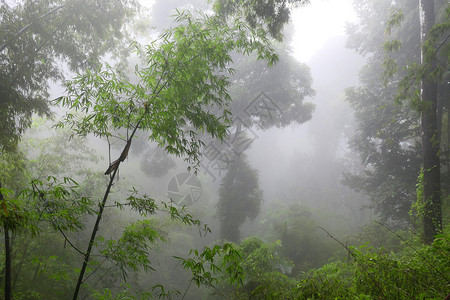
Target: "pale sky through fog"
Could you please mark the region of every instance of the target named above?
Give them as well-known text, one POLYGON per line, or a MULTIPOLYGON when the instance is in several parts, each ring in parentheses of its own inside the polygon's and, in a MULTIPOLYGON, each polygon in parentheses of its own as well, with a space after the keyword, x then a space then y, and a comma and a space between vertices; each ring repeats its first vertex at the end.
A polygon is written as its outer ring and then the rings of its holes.
POLYGON ((292 45, 294 51, 294 55, 300 62, 308 62, 311 58, 315 51, 319 50, 328 39, 333 36, 345 34, 345 23, 354 21, 356 17, 352 7, 352 0, 311 0, 311 4, 297 8, 292 13, 292 17, 296 31, 294 35, 294 39, 292 45))

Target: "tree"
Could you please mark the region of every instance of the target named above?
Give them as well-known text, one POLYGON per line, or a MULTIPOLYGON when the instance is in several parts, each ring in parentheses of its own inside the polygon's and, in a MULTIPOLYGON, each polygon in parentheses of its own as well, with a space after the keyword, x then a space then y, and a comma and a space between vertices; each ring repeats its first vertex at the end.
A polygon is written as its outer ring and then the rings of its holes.
POLYGON ((132 1, 54 1, 20 1, 14 5, 3 3, 0 9, 0 39, 2 43, 0 48, 1 80, 1 131, 0 140, 2 149, 7 148, 14 148, 22 132, 29 127, 32 114, 50 115, 50 110, 47 102, 49 83, 50 79, 56 81, 64 77, 63 61, 71 71, 77 71, 96 65, 101 57, 107 52, 117 48, 118 44, 123 38, 122 26, 130 16, 134 5, 132 1))
POLYGON ((432 243, 436 234, 442 231, 442 217, 441 208, 442 202, 441 195, 440 172, 440 137, 438 127, 437 111, 438 107, 438 88, 436 78, 433 78, 436 68, 436 58, 434 53, 430 56, 429 51, 433 52, 434 48, 429 42, 429 35, 435 23, 435 19, 434 0, 419 0, 420 28, 420 32, 422 48, 421 53, 421 61, 422 65, 426 64, 426 74, 421 80, 421 91, 420 95, 422 103, 421 119, 422 131, 423 174, 423 196, 424 208, 423 213, 424 239, 426 243, 432 243))
MULTIPOLYGON (((75 137, 69 140, 66 132, 53 132, 51 137, 39 138, 39 134, 48 129, 41 120, 34 119, 32 128, 25 133, 18 146, 19 152, 3 152, 1 178, 11 192, 1 191, 8 196, 7 208, 1 215, 3 222, 8 222, 10 231, 13 232, 9 252, 5 250, 5 255, 10 252, 11 260, 11 285, 14 291, 13 296, 18 297, 25 295, 40 295, 64 297, 61 280, 56 276, 52 277, 51 273, 69 274, 71 269, 66 268, 74 258, 76 253, 58 246, 68 242, 64 238, 72 231, 78 232, 83 226, 84 214, 94 213, 91 209, 93 204, 88 198, 84 197, 79 185, 66 177, 72 174, 80 164, 92 161, 92 149, 86 146, 87 142, 75 137), (13 156, 15 161, 7 161, 7 156, 13 156), (43 242, 52 241, 52 246, 47 245, 43 242), (41 284, 47 282, 48 286, 41 284), (64 180, 59 181, 57 177, 64 180), (42 294, 47 286, 46 292, 42 294)), ((78 176, 86 175, 78 172, 78 176)), ((4 276, 9 273, 5 271, 4 276)))
MULTIPOLYGON (((31 118, 34 113, 50 116, 50 109, 47 102, 49 83, 50 79, 56 81, 65 77, 62 63, 66 63, 70 70, 77 71, 96 64, 102 55, 117 46, 117 42, 123 38, 121 29, 124 23, 130 15, 134 6, 133 2, 119 0, 115 1, 18 1, 13 5, 3 1, 0 7, 0 38, 1 42, 0 49, 0 119, 0 152, 15 152, 21 135, 31 124, 31 118)), ((11 299, 9 259, 11 255, 6 255, 6 276, 5 299, 11 299)), ((6 220, 3 224, 6 253, 10 251, 9 240, 9 229, 6 220)), ((3 178, 0 178, 0 184, 5 188, 3 178)))
POLYGON ((237 243, 240 239, 240 228, 247 219, 254 220, 258 214, 261 206, 262 198, 262 191, 259 187, 258 180, 257 171, 251 168, 243 155, 230 162, 228 170, 222 181, 219 191, 219 200, 217 212, 220 223, 220 234, 221 238, 237 243))
POLYGON ((2 179, 0 182, 0 201, 2 209, 0 216, 4 233, 5 257, 5 276, 4 274, 5 284, 4 295, 5 299, 11 299, 12 295, 12 256, 10 231, 14 231, 21 227, 21 223, 26 224, 28 219, 23 210, 19 205, 15 198, 17 190, 15 189, 23 180, 24 159, 22 153, 8 152, 0 152, 1 155, 0 160, 1 167, 0 171, 0 175, 2 179))
MULTIPOLYGON (((409 212, 411 205, 415 200, 415 187, 417 174, 420 168, 420 151, 418 141, 419 131, 418 114, 405 105, 395 105, 393 99, 398 89, 394 82, 401 76, 396 74, 387 85, 383 84, 383 71, 382 66, 386 55, 381 45, 385 38, 384 28, 377 25, 382 20, 387 21, 391 5, 390 1, 355 1, 354 5, 362 23, 360 27, 354 26, 349 26, 349 35, 348 46, 368 57, 368 62, 360 72, 360 86, 347 90, 346 97, 355 111, 355 115, 358 125, 357 130, 349 142, 352 150, 359 154, 364 169, 362 174, 346 174, 345 183, 356 190, 361 190, 368 194, 373 206, 383 221, 397 227, 406 227, 409 223, 409 212)), ((418 24, 415 20, 414 8, 405 1, 397 3, 412 24, 398 29, 396 36, 410 37, 404 41, 404 47, 407 51, 395 52, 393 58, 403 67, 408 59, 413 60, 418 59, 419 39, 415 34, 418 29, 418 24)))
MULTIPOLYGON (((411 103, 415 104, 421 114, 422 165, 422 171, 420 177, 420 192, 418 196, 424 199, 419 199, 422 217, 424 242, 430 243, 434 240, 434 236, 442 230, 442 199, 441 182, 440 143, 442 136, 442 119, 444 107, 448 104, 448 96, 444 91, 449 89, 445 77, 448 67, 448 56, 437 54, 440 49, 449 37, 448 31, 450 27, 449 16, 450 6, 443 4, 445 11, 442 23, 435 25, 435 1, 419 1, 420 31, 420 42, 421 47, 420 64, 407 71, 406 75, 400 83, 400 93, 397 99, 405 99, 404 94, 408 93, 412 85, 418 78, 420 82, 420 91, 413 90, 414 96, 410 98, 411 103), (440 80, 444 89, 438 89, 440 80), (436 62, 442 58, 439 67, 436 62), (444 40, 440 40, 443 36, 444 40)), ((395 41, 386 45, 399 44, 395 41)), ((396 22, 394 17, 392 22, 396 22)))
POLYGON ((355 190, 365 192, 370 198, 372 205, 383 221, 395 227, 404 228, 410 224, 409 211, 416 198, 416 180, 420 167, 421 156, 420 152, 418 114, 405 105, 399 106, 394 104, 392 100, 396 92, 396 88, 384 88, 380 80, 382 70, 377 66, 378 60, 373 59, 360 73, 361 87, 349 89, 346 94, 347 99, 353 107, 358 125, 357 132, 350 138, 350 148, 358 154, 364 168, 362 172, 354 174, 346 173, 343 182, 355 190))
POLYGON ((247 175, 248 188, 243 195, 238 195, 238 191, 243 189, 239 186, 244 184, 238 172, 249 173, 252 168, 246 160, 245 153, 252 143, 256 136, 254 129, 266 130, 275 127, 285 127, 291 124, 302 124, 310 120, 315 106, 304 99, 314 94, 314 90, 311 88, 312 80, 309 69, 306 65, 298 62, 289 54, 289 48, 285 43, 276 47, 279 60, 275 66, 269 67, 253 56, 249 58, 240 56, 235 57, 237 73, 231 76, 230 94, 233 101, 230 106, 233 118, 229 134, 223 143, 212 140, 207 143, 203 164, 209 173, 217 170, 226 172, 225 176, 221 178, 221 184, 217 214, 221 223, 221 237, 235 242, 239 240, 239 229, 248 217, 253 220, 258 214, 262 195, 255 197, 257 189, 259 191, 257 173, 253 171, 256 182, 247 175), (243 202, 252 204, 243 210, 243 202))
MULTIPOLYGON (((351 140, 351 148, 360 155, 364 168, 363 173, 357 174, 347 174, 345 181, 352 188, 366 192, 370 197, 373 205, 383 221, 398 227, 405 227, 411 225, 411 218, 409 212, 412 203, 416 202, 416 181, 422 164, 420 111, 422 107, 416 96, 419 89, 418 73, 420 60, 421 47, 418 3, 412 5, 410 1, 398 1, 394 4, 388 1, 357 1, 355 7, 360 16, 362 27, 350 26, 348 45, 368 57, 368 63, 360 72, 361 87, 349 89, 346 96, 355 110, 355 115, 358 122, 358 130, 351 140), (380 20, 385 20, 388 30, 378 26, 380 20), (394 18, 400 10, 403 17, 394 18), (385 42, 388 36, 394 40, 385 42), (399 24, 403 24, 397 28, 392 28, 399 24), (406 99, 410 100, 408 104, 404 103, 406 99), (384 48, 379 46, 384 44, 384 48)), ((439 103, 446 103, 446 84, 440 84, 439 103)), ((438 7, 445 7, 445 1, 438 1, 438 7)), ((444 105, 438 111, 439 116, 442 112, 444 105)), ((444 55, 444 65, 446 60, 444 55)))
POLYGON ((116 175, 121 163, 126 159, 134 137, 138 129, 148 133, 149 140, 156 142, 167 151, 178 156, 186 156, 186 160, 196 168, 199 162, 202 137, 198 132, 205 132, 216 138, 223 139, 226 133, 230 113, 225 106, 231 99, 227 90, 230 83, 225 74, 233 72, 230 66, 232 62, 230 54, 233 50, 242 53, 257 52, 259 57, 267 60, 271 65, 278 60, 267 38, 259 32, 253 30, 237 19, 230 25, 218 22, 216 18, 204 15, 198 18, 187 12, 180 12, 176 18, 178 26, 164 32, 158 40, 146 47, 144 55, 146 66, 137 69, 136 74, 141 82, 133 84, 126 81, 121 73, 108 68, 91 70, 67 83, 68 96, 58 98, 56 102, 74 110, 67 113, 58 126, 70 126, 79 135, 95 134, 100 137, 111 138, 118 129, 126 130, 125 145, 119 158, 111 163, 105 174, 110 176, 109 183, 102 199, 99 204, 99 209, 85 255, 73 298, 77 298, 81 287, 103 213, 107 201, 116 175), (209 110, 221 112, 213 115, 209 110), (82 114, 78 118, 74 111, 82 114))

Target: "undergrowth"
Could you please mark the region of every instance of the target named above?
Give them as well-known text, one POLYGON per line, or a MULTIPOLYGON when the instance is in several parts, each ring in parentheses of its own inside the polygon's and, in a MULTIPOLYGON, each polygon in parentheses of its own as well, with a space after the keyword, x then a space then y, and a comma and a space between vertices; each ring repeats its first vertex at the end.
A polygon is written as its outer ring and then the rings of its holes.
POLYGON ((350 258, 346 261, 342 260, 327 264, 320 268, 310 271, 299 278, 296 293, 296 299, 444 299, 450 292, 450 236, 447 229, 445 234, 438 235, 432 245, 424 245, 416 241, 402 240, 402 249, 396 252, 387 250, 382 247, 372 247, 367 244, 357 247, 346 247, 350 258))

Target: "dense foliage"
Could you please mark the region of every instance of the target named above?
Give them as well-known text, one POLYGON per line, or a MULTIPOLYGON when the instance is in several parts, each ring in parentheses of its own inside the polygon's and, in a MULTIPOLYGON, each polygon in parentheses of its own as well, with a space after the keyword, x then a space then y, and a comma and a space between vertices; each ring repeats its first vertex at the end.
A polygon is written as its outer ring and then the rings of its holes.
MULTIPOLYGON (((450 240, 447 234, 439 235, 431 246, 424 246, 414 235, 403 233, 395 233, 383 225, 376 228, 379 235, 380 229, 384 229, 383 238, 383 247, 372 247, 369 243, 359 246, 347 246, 332 236, 336 243, 340 244, 345 253, 337 260, 293 277, 289 275, 292 262, 280 255, 281 242, 270 244, 253 237, 242 241, 239 248, 242 256, 241 264, 246 278, 242 287, 225 290, 221 289, 221 294, 226 291, 228 299, 384 299, 443 299, 448 293, 450 264, 448 259, 450 252, 450 240)), ((369 226, 359 237, 372 239, 376 237, 369 226)), ((356 235, 352 239, 359 239, 356 235)))
POLYGON ((3 1, 0 6, 0 42, 0 65, 1 117, 0 144, 2 148, 7 150, 16 146, 20 135, 30 126, 32 114, 50 115, 50 108, 47 101, 50 80, 56 81, 64 78, 63 66, 67 66, 71 71, 79 71, 96 65, 102 56, 109 52, 118 55, 120 51, 119 46, 124 39, 124 25, 133 13, 136 3, 132 1, 121 1, 17 1, 13 4, 3 1))
POLYGON ((290 8, 294 5, 302 5, 310 2, 307 0, 287 0, 265 1, 260 1, 242 0, 238 1, 220 0, 214 0, 214 9, 218 14, 220 16, 236 15, 243 16, 247 22, 252 28, 265 31, 272 36, 279 40, 283 38, 282 31, 283 27, 290 19, 290 8))
POLYGON ((442 299, 448 294, 448 288, 449 280, 448 276, 449 270, 448 258, 450 241, 448 235, 440 235, 432 246, 424 246, 417 244, 410 246, 406 242, 400 252, 388 252, 382 248, 371 248, 367 246, 355 247, 349 247, 348 250, 351 257, 348 262, 341 261, 325 265, 321 268, 307 273, 300 281, 297 295, 300 299, 315 298, 321 298, 332 299, 336 298, 359 299, 371 299, 375 298, 394 299, 409 299, 413 298, 442 299))

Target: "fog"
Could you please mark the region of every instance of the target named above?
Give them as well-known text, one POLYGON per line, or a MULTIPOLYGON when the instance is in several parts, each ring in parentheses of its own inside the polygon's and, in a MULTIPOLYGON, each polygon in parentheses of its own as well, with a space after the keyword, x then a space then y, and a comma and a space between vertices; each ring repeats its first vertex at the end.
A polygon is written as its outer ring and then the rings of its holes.
POLYGON ((426 72, 419 68, 421 50, 418 5, 402 1, 293 1, 301 5, 284 5, 286 1, 141 1, 90 2, 86 9, 71 2, 7 1, 1 4, 2 40, 6 50, 0 51, 3 70, 2 115, 0 197, 4 237, 2 255, 5 299, 86 299, 394 299, 429 292, 433 299, 446 296, 448 259, 450 142, 448 51, 448 12, 447 1, 436 1, 436 22, 444 24, 436 34, 434 58, 438 63, 432 80, 436 82, 437 146, 440 200, 434 223, 437 242, 429 247, 435 235, 427 243, 426 182, 429 170, 424 169, 421 95, 418 90, 426 72), (432 258, 410 258, 421 250, 432 258), (48 9, 62 12, 46 20, 48 9), (274 52, 279 60, 270 67, 274 52), (413 282, 431 280, 419 287, 413 282), (397 275, 406 277, 392 284, 397 275))
MULTIPOLYGON (((245 128, 251 143, 245 153, 251 166, 257 170, 259 177, 259 185, 263 193, 262 207, 259 216, 264 216, 277 202, 287 205, 300 204, 319 213, 316 217, 320 219, 320 214, 326 211, 334 211, 331 215, 327 215, 327 221, 319 225, 333 226, 333 220, 341 224, 342 228, 337 228, 336 233, 342 235, 353 233, 371 220, 372 212, 368 207, 367 197, 362 193, 353 192, 341 183, 343 173, 352 171, 355 166, 347 142, 355 125, 353 119, 353 113, 345 99, 345 88, 358 85, 358 73, 364 62, 364 58, 353 51, 345 47, 345 35, 335 30, 327 33, 318 40, 308 36, 299 43, 301 27, 290 25, 287 29, 287 39, 294 50, 299 44, 310 45, 309 48, 316 49, 310 56, 307 64, 311 71, 315 95, 304 99, 316 105, 311 120, 301 124, 295 124, 279 128, 260 129, 256 126, 245 128)), ((128 162, 122 168, 123 177, 131 178, 148 194, 168 199, 174 195, 170 191, 169 183, 178 175, 186 172, 187 165, 172 155, 171 160, 177 161, 177 167, 172 168, 161 178, 152 178, 136 174, 139 162, 130 157, 128 162)), ((226 173, 226 169, 214 170, 205 167, 206 161, 198 170, 202 191, 202 195, 193 208, 207 208, 211 216, 215 216, 218 198, 218 188, 223 177, 226 173)), ((169 15, 175 12, 172 6, 159 3, 153 8, 157 13, 155 28, 169 26, 163 21, 165 12, 169 21, 169 15)), ((244 233, 240 239, 256 234, 259 219, 253 221, 247 220, 241 229, 244 233)), ((335 20, 336 23, 326 23, 330 27, 343 27, 342 20, 335 20)), ((213 222, 208 223, 217 234, 220 225, 213 222)), ((314 12, 319 12, 312 6, 304 9, 314 12)), ((184 197, 187 191, 185 186, 179 197, 184 197)), ((318 33, 323 35, 324 31, 319 28, 318 33)), ((302 16, 295 12, 294 16, 302 16)), ((298 57, 295 52, 290 52, 298 57)))

